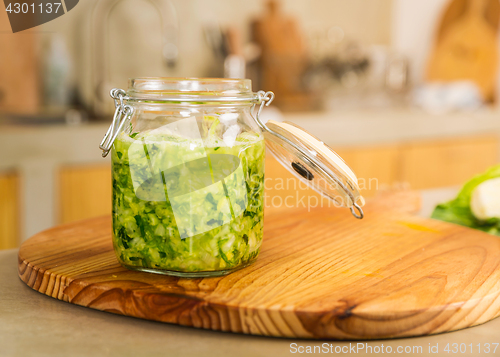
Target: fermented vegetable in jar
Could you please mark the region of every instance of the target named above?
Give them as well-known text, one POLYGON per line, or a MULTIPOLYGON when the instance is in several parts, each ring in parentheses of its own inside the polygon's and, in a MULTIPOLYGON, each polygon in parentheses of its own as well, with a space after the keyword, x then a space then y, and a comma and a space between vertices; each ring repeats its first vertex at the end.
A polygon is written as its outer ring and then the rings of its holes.
POLYGON ((137 78, 130 80, 128 91, 117 89, 110 91, 116 107, 113 121, 100 146, 105 157, 111 151, 113 193, 112 202, 112 239, 117 258, 122 265, 131 269, 187 277, 224 275, 248 265, 257 258, 263 239, 264 209, 264 173, 266 145, 281 163, 298 177, 323 195, 349 208, 357 218, 362 218, 363 214, 360 207, 363 203, 355 175, 331 149, 305 131, 291 124, 270 122, 266 125, 258 118, 263 106, 271 102, 274 95, 270 92, 252 93, 250 80, 222 79, 137 78))
POLYGON ((174 271, 193 272, 230 270, 247 264, 256 258, 263 238, 264 156, 264 142, 262 134, 245 132, 238 135, 230 147, 216 134, 220 119, 214 118, 209 125, 209 135, 206 142, 181 136, 165 130, 159 133, 148 131, 137 134, 121 133, 115 142, 112 157, 113 185, 113 243, 121 263, 126 266, 174 271), (149 171, 148 160, 137 160, 138 151, 145 147, 150 156, 156 155, 161 166, 173 168, 155 182, 141 181, 140 173, 149 171), (193 179, 208 181, 207 185, 195 191, 193 179), (234 159, 234 172, 231 163, 222 162, 228 156, 234 159), (139 162, 139 166, 131 167, 130 161, 139 162), (148 192, 141 192, 143 185, 148 192), (152 199, 159 192, 161 197, 152 199), (214 176, 213 185, 210 174, 214 176))

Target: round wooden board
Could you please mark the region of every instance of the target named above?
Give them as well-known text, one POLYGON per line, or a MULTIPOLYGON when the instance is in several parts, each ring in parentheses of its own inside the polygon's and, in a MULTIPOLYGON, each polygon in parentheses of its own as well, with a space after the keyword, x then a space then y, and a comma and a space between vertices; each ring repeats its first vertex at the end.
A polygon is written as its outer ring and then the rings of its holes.
POLYGON ((425 335, 455 330, 480 324, 500 315, 500 239, 481 232, 442 222, 412 216, 409 211, 415 208, 415 200, 407 195, 382 197, 367 203, 365 220, 356 221, 346 209, 285 210, 266 213, 264 241, 259 258, 253 265, 224 277, 187 279, 130 271, 120 266, 115 257, 111 241, 111 218, 103 217, 56 227, 38 234, 24 243, 19 252, 19 277, 36 291, 64 301, 99 310, 146 319, 200 328, 259 335, 324 339, 373 339, 425 335))

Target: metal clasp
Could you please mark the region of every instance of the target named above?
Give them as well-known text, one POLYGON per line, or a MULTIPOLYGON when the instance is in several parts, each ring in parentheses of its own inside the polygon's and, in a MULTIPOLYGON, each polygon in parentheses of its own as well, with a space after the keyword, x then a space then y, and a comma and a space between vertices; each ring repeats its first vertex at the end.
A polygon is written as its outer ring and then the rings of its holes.
MULTIPOLYGON (((253 116, 256 121, 261 128, 267 131, 269 131, 269 130, 265 124, 260 120, 260 115, 264 107, 264 106, 268 106, 271 104, 275 97, 274 93, 270 91, 266 92, 261 90, 257 92, 258 100, 260 104, 257 113, 253 116)), ((255 103, 251 111, 253 112, 255 107, 255 103)))
POLYGON ((358 204, 354 202, 353 204, 354 205, 350 207, 350 210, 353 216, 358 219, 363 219, 364 217, 364 213, 362 209, 358 204), (355 208, 358 212, 358 213, 355 212, 355 208))
POLYGON ((106 157, 111 149, 112 146, 115 140, 118 135, 122 130, 125 123, 132 115, 134 111, 133 107, 124 103, 124 97, 126 94, 125 90, 115 88, 110 91, 110 95, 112 99, 114 99, 116 109, 114 115, 113 120, 104 137, 99 147, 103 152, 101 157, 106 157))

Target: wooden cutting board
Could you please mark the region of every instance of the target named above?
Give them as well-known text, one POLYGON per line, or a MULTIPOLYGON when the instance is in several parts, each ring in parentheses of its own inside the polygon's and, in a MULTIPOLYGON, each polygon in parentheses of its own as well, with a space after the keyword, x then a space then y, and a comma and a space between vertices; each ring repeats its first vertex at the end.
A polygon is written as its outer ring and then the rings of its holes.
POLYGON ((490 102, 494 100, 497 77, 498 57, 498 31, 500 15, 500 5, 498 0, 451 0, 444 11, 436 36, 435 45, 431 52, 427 72, 427 81, 442 81, 446 82, 462 80, 469 80, 476 83, 485 101, 490 102))
POLYGON ((40 96, 39 92, 41 74, 39 70, 39 54, 37 50, 37 44, 40 40, 41 36, 36 30, 27 30, 20 33, 13 34, 11 28, 7 11, 0 11, 0 46, 1 50, 0 61, 0 112, 18 114, 36 114, 40 108, 40 96))
POLYGON ((413 216, 408 212, 416 209, 417 196, 409 193, 382 196, 367 203, 364 220, 354 220, 346 209, 329 208, 268 211, 265 220, 265 236, 260 256, 253 265, 224 277, 187 279, 130 271, 120 266, 114 255, 110 234, 111 220, 108 216, 55 227, 34 236, 23 244, 19 252, 19 276, 28 285, 39 292, 67 302, 108 312, 193 327, 250 334, 298 338, 370 339, 425 335, 451 331, 483 323, 500 315, 500 238, 460 226, 413 216))

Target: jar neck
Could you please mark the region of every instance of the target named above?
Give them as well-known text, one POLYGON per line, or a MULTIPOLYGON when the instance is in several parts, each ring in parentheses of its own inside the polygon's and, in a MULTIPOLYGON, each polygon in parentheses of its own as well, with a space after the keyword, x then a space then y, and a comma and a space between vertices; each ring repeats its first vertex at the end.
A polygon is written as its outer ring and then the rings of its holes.
POLYGON ((224 103, 247 103, 251 105, 259 99, 258 94, 251 91, 251 81, 246 79, 199 78, 136 78, 129 80, 129 87, 126 93, 128 99, 132 101, 137 101, 179 103, 183 102, 200 104, 221 105, 224 103))
POLYGON ((235 100, 232 98, 220 98, 209 99, 205 97, 194 97, 190 98, 182 97, 171 97, 158 99, 133 97, 127 95, 123 99, 129 104, 140 104, 142 103, 150 105, 162 105, 185 106, 197 106, 220 107, 246 107, 250 108, 259 102, 257 95, 255 100, 235 100))

